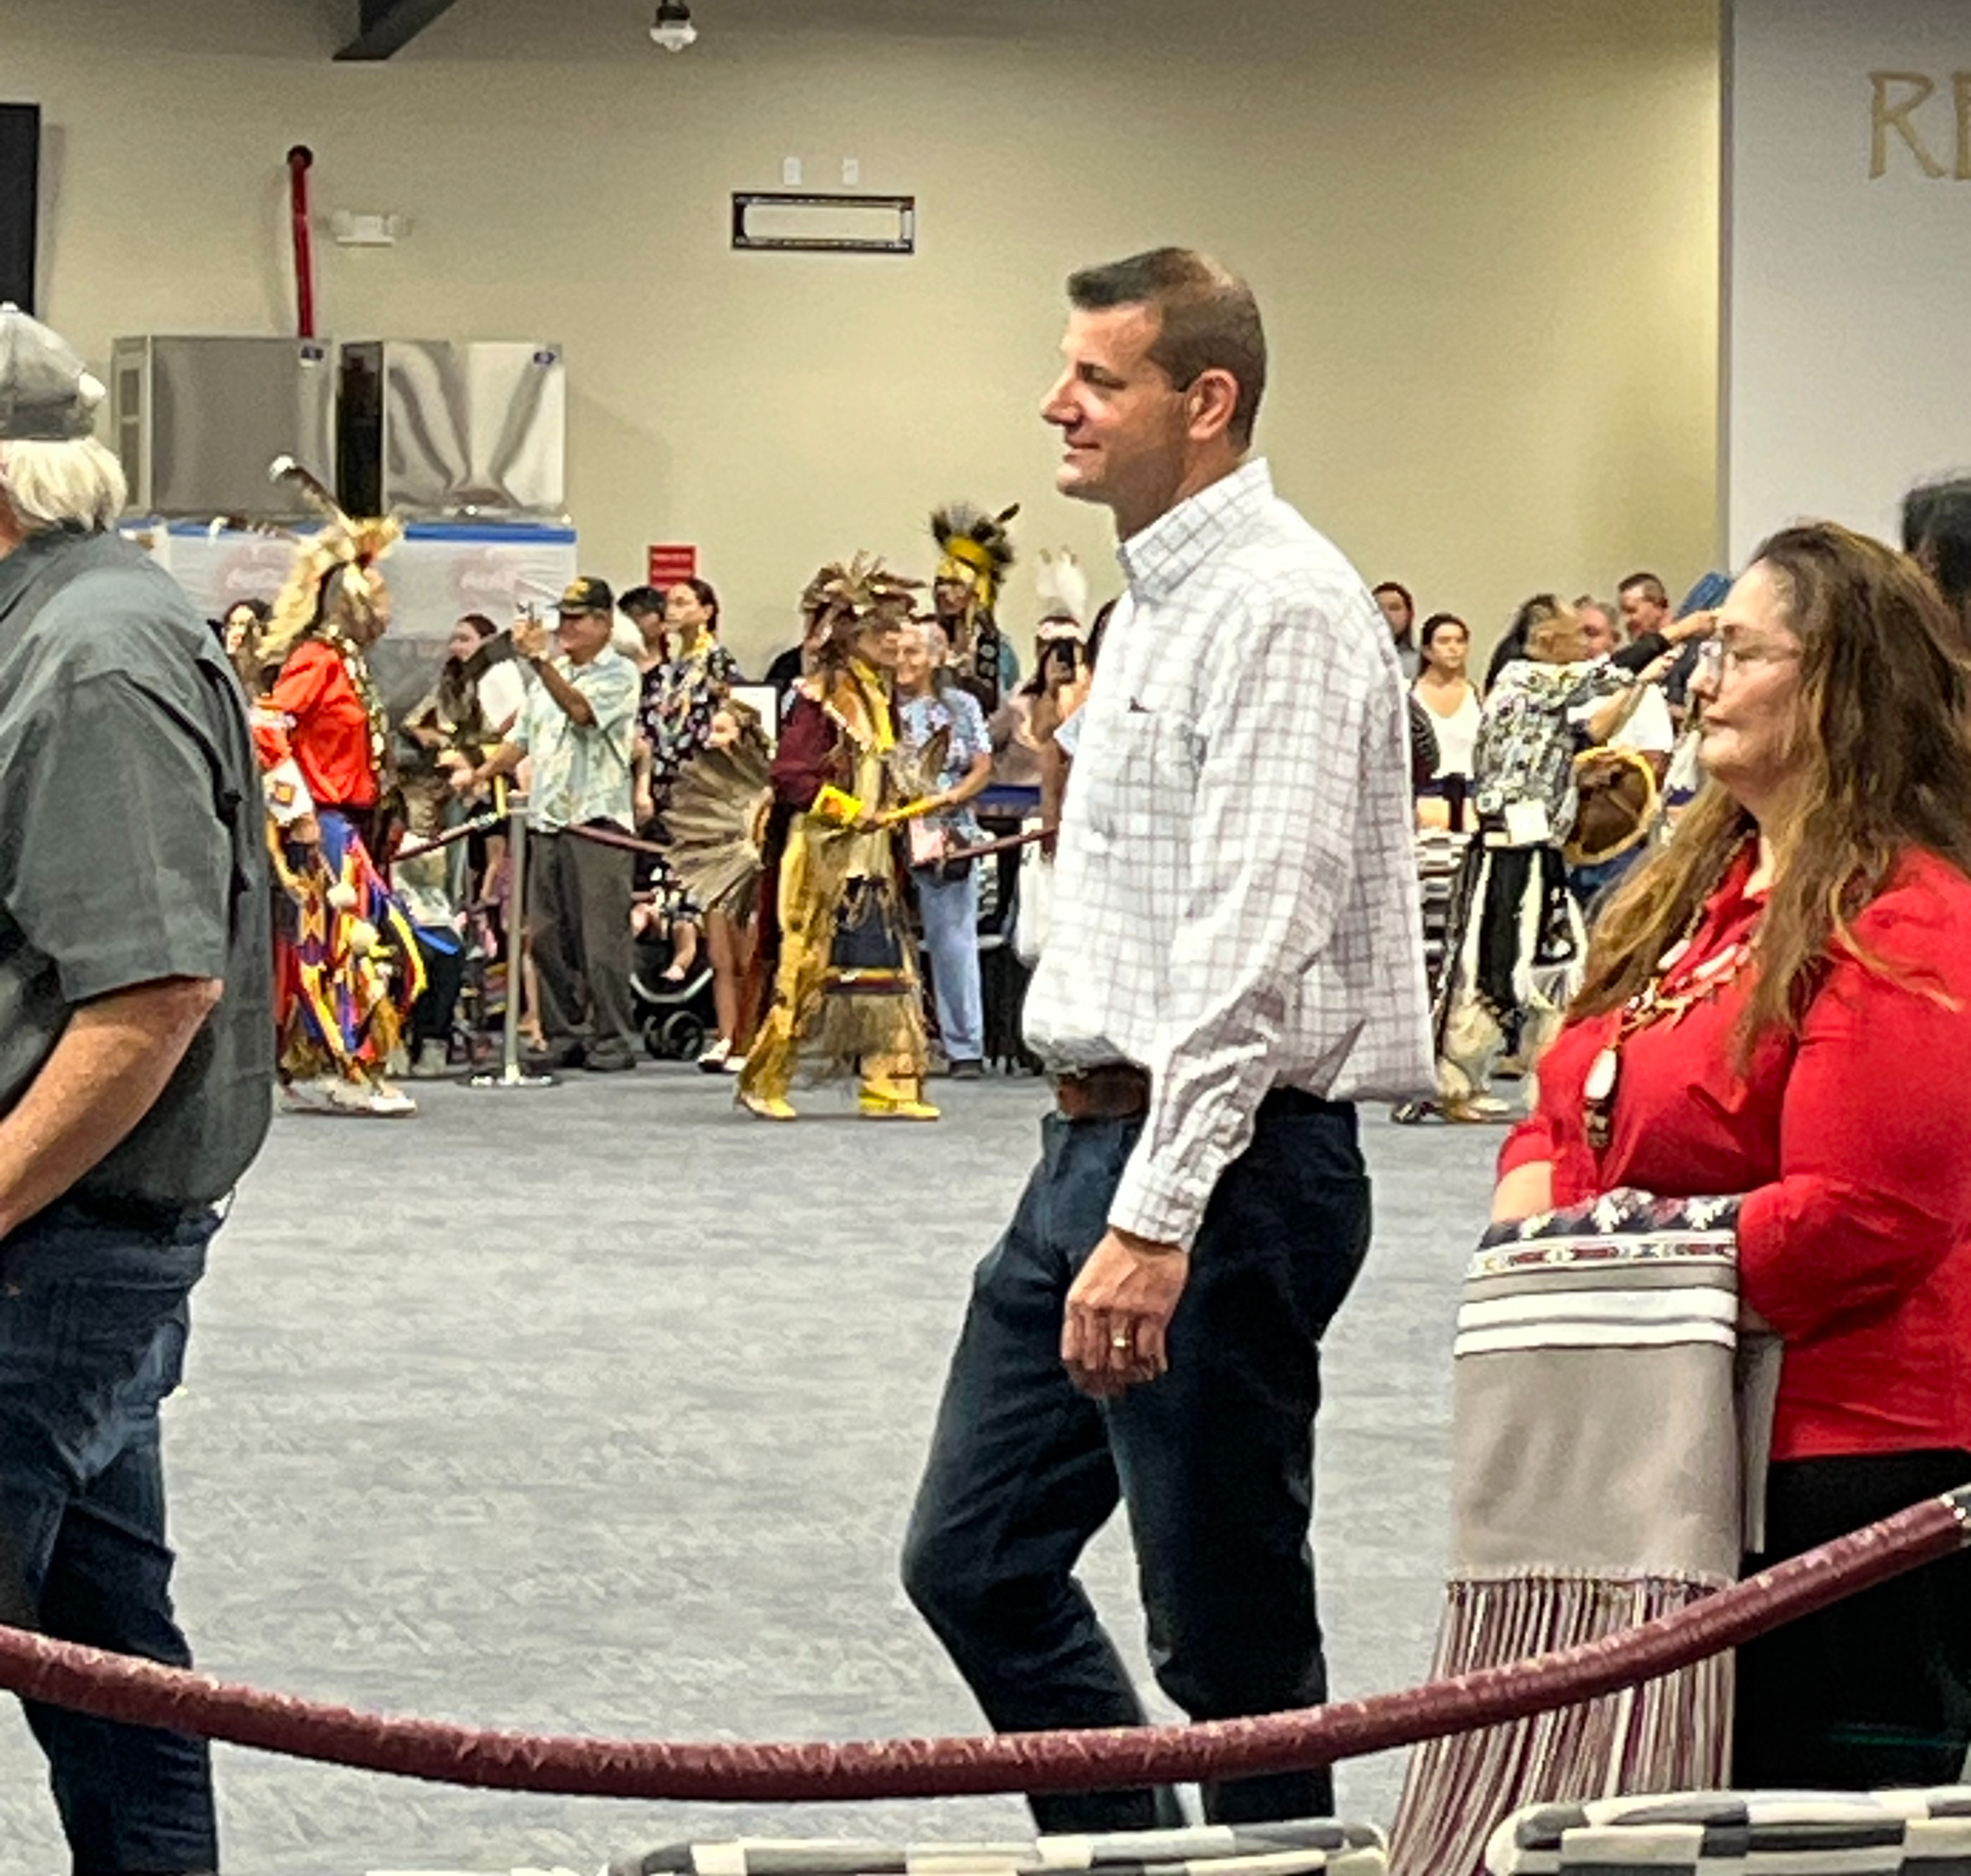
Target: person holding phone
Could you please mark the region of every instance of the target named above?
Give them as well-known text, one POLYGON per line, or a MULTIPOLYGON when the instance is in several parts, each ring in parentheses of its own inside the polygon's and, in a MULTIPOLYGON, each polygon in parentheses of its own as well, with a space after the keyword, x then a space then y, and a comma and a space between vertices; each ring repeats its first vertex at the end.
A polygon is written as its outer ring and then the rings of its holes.
POLYGON ((633 757, 640 682, 635 665, 610 643, 615 600, 604 581, 584 576, 570 584, 559 603, 559 655, 553 656, 545 623, 525 615, 512 627, 513 644, 539 679, 524 712, 485 761, 454 777, 460 793, 474 792, 531 758, 533 845, 528 876, 527 931, 538 975, 544 1045, 529 1066, 606 1072, 634 1070, 638 1048, 630 988, 634 852, 582 837, 570 830, 587 828, 627 835, 632 827, 633 757))

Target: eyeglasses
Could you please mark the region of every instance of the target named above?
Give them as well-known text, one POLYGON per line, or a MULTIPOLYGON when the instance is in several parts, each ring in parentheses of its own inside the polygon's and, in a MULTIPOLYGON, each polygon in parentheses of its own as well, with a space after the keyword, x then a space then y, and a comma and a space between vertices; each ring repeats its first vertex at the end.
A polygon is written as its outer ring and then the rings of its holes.
POLYGON ((1726 674, 1763 664, 1774 664, 1798 660, 1802 653, 1797 647, 1728 644, 1721 638, 1714 635, 1701 641, 1697 653, 1696 674, 1716 683, 1726 674))

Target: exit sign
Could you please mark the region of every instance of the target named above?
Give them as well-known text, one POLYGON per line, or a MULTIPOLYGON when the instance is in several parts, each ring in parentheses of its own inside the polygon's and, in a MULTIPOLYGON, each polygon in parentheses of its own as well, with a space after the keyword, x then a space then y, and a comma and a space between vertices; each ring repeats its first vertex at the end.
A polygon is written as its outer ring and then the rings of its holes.
POLYGON ((698 549, 692 545, 676 544, 651 545, 648 549, 647 582, 659 590, 698 577, 698 549))

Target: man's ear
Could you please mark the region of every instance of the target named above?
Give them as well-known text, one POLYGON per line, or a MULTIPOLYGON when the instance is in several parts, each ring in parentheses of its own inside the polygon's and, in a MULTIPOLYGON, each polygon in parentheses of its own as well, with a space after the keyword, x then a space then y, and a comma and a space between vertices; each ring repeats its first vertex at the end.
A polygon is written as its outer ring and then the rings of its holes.
POLYGON ((1194 441, 1211 441, 1230 431, 1241 392, 1237 379, 1230 370, 1214 367, 1202 371, 1187 389, 1188 432, 1194 441))

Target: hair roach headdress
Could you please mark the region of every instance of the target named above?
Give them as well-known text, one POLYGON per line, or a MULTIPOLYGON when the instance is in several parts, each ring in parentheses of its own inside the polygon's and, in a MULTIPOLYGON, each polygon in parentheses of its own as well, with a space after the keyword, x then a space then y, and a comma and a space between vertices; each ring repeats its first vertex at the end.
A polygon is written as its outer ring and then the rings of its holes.
POLYGON ((1015 503, 993 516, 969 503, 953 503, 934 511, 930 525, 943 559, 938 576, 944 578, 959 571, 971 582, 978 607, 989 613, 995 606, 1005 575, 1016 559, 1008 526, 1019 514, 1019 505, 1015 503))
POLYGON ((373 607, 382 587, 375 565, 402 536, 402 523, 395 516, 359 519, 350 516, 317 475, 285 454, 270 464, 269 478, 295 487, 324 523, 314 536, 299 541, 295 562, 262 638, 262 658, 277 666, 302 639, 326 630, 338 632, 350 620, 360 619, 373 607))

